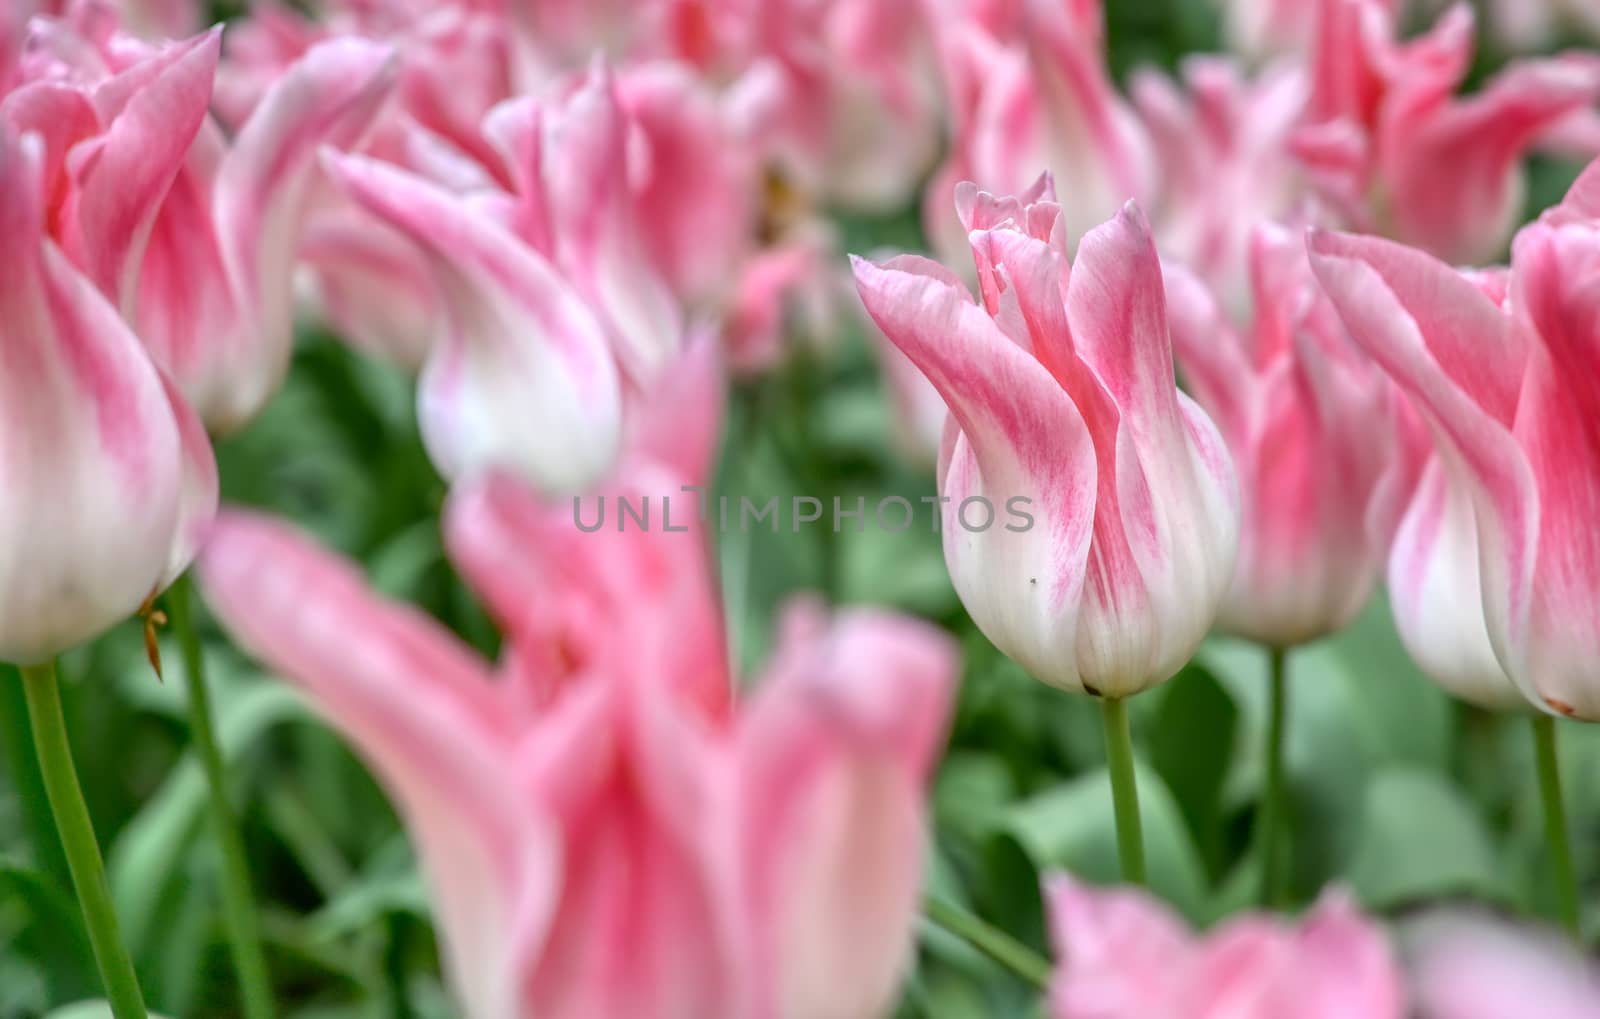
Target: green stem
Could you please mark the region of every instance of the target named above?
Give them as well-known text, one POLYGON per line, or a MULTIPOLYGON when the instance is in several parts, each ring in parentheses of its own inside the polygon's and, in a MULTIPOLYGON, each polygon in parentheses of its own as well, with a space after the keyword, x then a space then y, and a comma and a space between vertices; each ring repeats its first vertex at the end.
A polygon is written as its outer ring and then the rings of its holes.
POLYGON ((1260 815, 1259 845, 1262 863, 1260 900, 1261 906, 1270 907, 1280 904, 1282 893, 1282 851, 1281 846, 1285 815, 1284 786, 1284 741, 1287 700, 1286 681, 1286 652, 1279 648, 1269 648, 1269 710, 1266 751, 1266 773, 1260 815))
POLYGON ((132 962, 121 940, 103 862, 73 762, 53 662, 20 667, 37 756, 47 795, 83 915, 96 963, 115 1019, 146 1019, 146 1009, 132 962))
POLYGON ((1142 885, 1146 881, 1145 859, 1131 735, 1126 704, 1122 698, 1102 698, 1101 702, 1115 817, 1121 874, 1124 881, 1142 885))
POLYGON ((935 925, 967 942, 976 949, 1038 990, 1047 989, 1051 974, 1050 963, 1027 946, 973 914, 953 904, 930 895, 924 898, 923 907, 925 916, 935 925))
POLYGON ((181 577, 168 592, 168 604, 182 651, 187 686, 191 736, 206 776, 213 829, 222 859, 222 894, 225 920, 246 1019, 272 1019, 275 1013, 256 907, 252 894, 246 854, 236 816, 228 797, 225 766, 215 734, 201 646, 190 607, 190 579, 181 577))
POLYGON ((1581 936, 1578 889, 1573 865, 1556 746, 1555 718, 1539 713, 1533 720, 1538 778, 1545 822, 1545 840, 1559 904, 1560 920, 1574 937, 1581 936))

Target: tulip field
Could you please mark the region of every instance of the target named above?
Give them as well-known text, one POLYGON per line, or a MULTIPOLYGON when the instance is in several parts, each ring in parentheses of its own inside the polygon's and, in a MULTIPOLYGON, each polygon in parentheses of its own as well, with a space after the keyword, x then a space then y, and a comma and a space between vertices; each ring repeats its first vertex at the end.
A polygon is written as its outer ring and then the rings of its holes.
POLYGON ((1600 0, 0 0, 0 1019, 1600 1019, 1600 0))

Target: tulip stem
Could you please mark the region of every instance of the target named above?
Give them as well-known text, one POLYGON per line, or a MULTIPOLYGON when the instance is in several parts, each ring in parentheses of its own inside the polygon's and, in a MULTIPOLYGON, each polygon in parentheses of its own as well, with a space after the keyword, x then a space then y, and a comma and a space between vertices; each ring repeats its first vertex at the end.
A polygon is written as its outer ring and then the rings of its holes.
POLYGON ((133 964, 121 939, 100 851, 72 758, 54 665, 54 661, 20 668, 38 761, 48 799, 84 919, 93 953, 114 1019, 146 1019, 147 1013, 133 964))
POLYGON ((221 887, 224 917, 246 1019, 273 1019, 274 1006, 243 840, 227 790, 225 764, 216 738, 200 640, 191 611, 189 577, 180 577, 168 592, 168 603, 182 651, 187 687, 191 736, 208 784, 211 820, 222 863, 221 887))
POLYGON ((1115 818, 1120 867, 1123 881, 1143 885, 1146 879, 1145 860, 1131 733, 1125 699, 1105 697, 1101 699, 1102 712, 1115 818))
POLYGON ((924 897, 923 910, 928 920, 938 927, 965 941, 984 955, 1011 972, 1037 990, 1046 990, 1051 974, 1051 963, 1023 943, 964 909, 932 895, 924 897))
POLYGON ((1280 847, 1284 824, 1284 760, 1285 720, 1287 704, 1286 675, 1286 653, 1282 648, 1269 648, 1269 711, 1266 744, 1265 779, 1259 819, 1259 842, 1262 869, 1261 874, 1260 904, 1268 908, 1281 904, 1282 851, 1280 847))
POLYGON ((1538 778, 1545 822, 1545 838, 1552 874, 1556 887, 1561 922, 1574 937, 1581 937, 1581 923, 1578 891, 1572 859, 1557 753, 1555 719, 1549 715, 1539 714, 1533 720, 1538 778))

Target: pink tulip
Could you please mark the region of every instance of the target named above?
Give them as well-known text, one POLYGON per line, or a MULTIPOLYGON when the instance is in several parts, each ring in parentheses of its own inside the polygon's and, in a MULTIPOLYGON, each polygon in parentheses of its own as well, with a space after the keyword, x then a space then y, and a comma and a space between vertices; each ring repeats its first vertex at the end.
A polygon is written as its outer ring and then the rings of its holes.
MULTIPOLYGON (((1156 180, 1155 154, 1139 120, 1117 92, 1105 67, 1103 13, 1097 0, 1052 3, 1017 3, 1010 17, 974 15, 944 19, 938 30, 955 121, 949 165, 934 178, 925 206, 930 236, 949 237, 950 201, 955 183, 968 179, 997 194, 1021 194, 1042 171, 1072 185, 1061 205, 1068 236, 1075 238, 1114 215, 1126 200, 1152 198, 1156 180)), ((940 250, 950 261, 957 252, 940 250)))
POLYGON ((1476 285, 1426 255, 1376 239, 1321 234, 1313 239, 1313 260, 1320 278, 1354 336, 1427 413, 1440 438, 1442 460, 1472 497, 1485 619, 1498 660, 1525 695, 1542 709, 1583 718, 1600 718, 1600 690, 1591 679, 1600 636, 1585 608, 1600 591, 1600 545, 1589 509, 1600 496, 1600 452, 1587 425, 1597 410, 1587 383, 1596 272, 1600 272, 1600 224, 1580 218, 1588 180, 1575 189, 1576 206, 1526 228, 1515 242, 1507 302, 1499 306, 1476 285))
POLYGON ((1292 647, 1338 631, 1356 615, 1371 594, 1395 520, 1416 476, 1419 458, 1397 440, 1405 408, 1384 374, 1353 344, 1312 276, 1301 238, 1294 232, 1268 225, 1255 232, 1249 261, 1254 317, 1245 332, 1234 329, 1201 283, 1177 270, 1169 271, 1167 282, 1173 342, 1191 392, 1218 425, 1239 472, 1242 500, 1240 547, 1232 584, 1217 619, 1224 629, 1274 647, 1292 647))
POLYGON ((1213 57, 1191 57, 1182 65, 1182 86, 1151 70, 1136 74, 1131 93, 1165 171, 1152 217, 1162 255, 1187 265, 1218 293, 1231 317, 1247 318, 1250 298, 1250 252, 1252 232, 1260 223, 1283 221, 1302 212, 1308 185, 1287 144, 1303 112, 1308 87, 1300 68, 1282 64, 1247 80, 1233 63, 1213 57))
POLYGON ((939 459, 945 556, 957 591, 975 621, 994 644, 1048 684, 1118 698, 1163 682, 1184 664, 1209 628, 1231 574, 1239 524, 1238 492, 1230 460, 1214 425, 1174 384, 1167 307, 1160 266, 1145 218, 1133 205, 1083 238, 1069 263, 1062 216, 1042 181, 1023 199, 995 197, 965 184, 958 192, 962 219, 970 228, 983 303, 976 305, 952 271, 908 255, 878 265, 855 259, 856 281, 866 308, 888 338, 917 365, 944 397, 953 418, 939 459), (1032 518, 1027 523, 1006 512, 1020 506, 1032 518))
POLYGON ((512 483, 458 487, 446 520, 452 548, 509 633, 505 682, 427 617, 373 596, 353 571, 277 523, 240 514, 223 515, 201 561, 206 594, 222 620, 244 643, 299 685, 366 757, 398 801, 432 887, 450 978, 466 1015, 475 1019, 652 1019, 853 1019, 887 1010, 909 957, 923 837, 922 784, 940 741, 955 662, 948 640, 927 626, 873 611, 852 612, 829 625, 808 609, 791 622, 767 677, 747 706, 733 708, 721 630, 697 531, 578 532, 565 505, 538 508, 512 483))
POLYGON ((1516 223, 1522 197, 1521 157, 1546 133, 1600 97, 1600 69, 1591 61, 1558 58, 1511 64, 1470 97, 1453 97, 1472 63, 1473 13, 1464 3, 1453 7, 1425 37, 1401 43, 1397 38, 1396 19, 1381 0, 1324 0, 1313 67, 1313 91, 1307 123, 1297 135, 1296 148, 1326 195, 1356 226, 1377 230, 1452 262, 1477 263, 1497 257, 1516 223))
POLYGON ((188 407, 172 391, 115 310, 45 232, 47 143, 36 133, 18 138, 10 126, 0 124, 0 233, 9 263, 0 286, 0 326, 8 361, 3 376, 7 425, 0 440, 0 463, 4 463, 4 546, 12 550, 1 573, 9 608, 0 624, 0 660, 26 664, 45 660, 129 616, 187 565, 198 527, 216 506, 216 475, 209 445, 188 407))
POLYGON ((365 157, 345 156, 328 165, 358 204, 402 232, 425 253, 445 310, 446 332, 431 349, 419 383, 419 424, 432 461, 447 477, 456 478, 491 468, 509 469, 544 490, 581 491, 606 473, 617 457, 622 427, 622 382, 605 326, 576 290, 538 251, 527 245, 488 210, 395 167, 365 157))
POLYGON ((1554 933, 1520 928, 1484 913, 1439 910, 1407 923, 1403 937, 1417 1019, 1501 1019, 1508 1016, 1536 1016, 1540 1019, 1591 1019, 1600 1014, 1600 966, 1554 933))
POLYGON ((802 192, 845 207, 870 211, 890 211, 904 205, 935 160, 940 140, 940 105, 929 30, 921 3, 883 3, 872 0, 775 0, 750 6, 756 43, 753 61, 777 69, 781 100, 768 134, 782 168, 802 192))
POLYGON ((228 430, 250 419, 276 389, 288 368, 292 339, 292 276, 298 244, 318 176, 317 152, 322 146, 353 146, 372 123, 392 84, 394 66, 390 49, 354 39, 318 44, 275 84, 229 146, 212 124, 202 130, 155 223, 139 280, 135 322, 143 340, 214 430, 228 430))
POLYGON ((1382 931, 1340 893, 1328 893, 1296 927, 1267 916, 1250 914, 1234 918, 1203 937, 1196 937, 1160 903, 1136 888, 1096 889, 1059 874, 1046 883, 1053 944, 1060 958, 1050 992, 1050 1019, 1325 1019, 1400 1019, 1406 1013, 1401 977, 1382 931))

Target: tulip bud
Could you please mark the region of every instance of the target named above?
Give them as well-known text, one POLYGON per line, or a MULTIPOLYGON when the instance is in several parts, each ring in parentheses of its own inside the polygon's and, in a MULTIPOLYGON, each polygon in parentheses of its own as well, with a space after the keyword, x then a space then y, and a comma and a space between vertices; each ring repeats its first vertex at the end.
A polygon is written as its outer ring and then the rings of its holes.
POLYGON ((985 304, 976 305, 953 273, 925 260, 903 257, 878 265, 855 259, 856 282, 869 314, 942 394, 953 418, 939 459, 945 556, 956 590, 979 627, 1004 652, 1051 685, 1119 699, 1166 680, 1186 662, 1209 627, 1232 572, 1239 525, 1238 495, 1232 467, 1214 424, 1175 386, 1162 270, 1145 219, 1133 205, 1080 240, 1077 258, 1069 263, 1059 211, 1052 202, 996 198, 967 187, 962 195, 985 304), (1024 508, 1028 521, 998 515, 1024 508))
POLYGON ((1592 507, 1600 504, 1600 445, 1592 427, 1600 408, 1589 380, 1600 266, 1600 228, 1564 215, 1526 228, 1516 241, 1505 306, 1497 305, 1472 282, 1422 253, 1373 239, 1331 235, 1313 237, 1313 258, 1318 274, 1353 334, 1428 414, 1440 439, 1440 457, 1472 496, 1485 620, 1497 658, 1525 696, 1546 711, 1588 719, 1600 718, 1600 687, 1592 678, 1600 634, 1588 609, 1600 595, 1600 536, 1592 525, 1592 507))
POLYGON ((205 476, 211 478, 210 506, 216 501, 209 446, 165 388, 160 374, 112 306, 45 235, 42 181, 44 146, 37 136, 18 137, 0 126, 0 247, 8 253, 8 267, 0 282, 0 323, 8 365, 0 375, 7 424, 0 436, 2 546, 11 551, 0 574, 8 608, 0 622, 0 660, 36 663, 91 637, 130 615, 184 564, 193 545, 194 510, 206 517, 205 476), (186 455, 198 459, 192 502, 185 497, 186 455))
POLYGON ((621 381, 604 325, 544 257, 483 211, 420 178, 365 157, 347 156, 330 161, 330 169, 360 205, 403 232, 428 255, 444 305, 447 332, 430 352, 419 383, 419 421, 430 456, 444 475, 453 478, 496 467, 512 470, 547 491, 580 491, 605 474, 618 454, 622 426, 621 381))
POLYGON ((1415 474, 1414 456, 1400 443, 1402 402, 1382 371, 1353 344, 1313 278, 1300 236, 1279 227, 1262 227, 1252 240, 1250 266, 1254 319, 1244 333, 1234 329, 1202 285, 1179 269, 1167 274, 1173 342, 1191 392, 1216 421, 1239 472, 1242 501, 1240 549, 1232 584, 1218 615, 1223 629, 1280 649, 1308 642, 1343 628, 1363 606, 1373 589, 1391 529, 1389 492, 1415 474))

